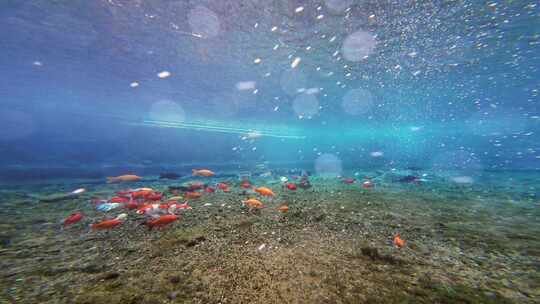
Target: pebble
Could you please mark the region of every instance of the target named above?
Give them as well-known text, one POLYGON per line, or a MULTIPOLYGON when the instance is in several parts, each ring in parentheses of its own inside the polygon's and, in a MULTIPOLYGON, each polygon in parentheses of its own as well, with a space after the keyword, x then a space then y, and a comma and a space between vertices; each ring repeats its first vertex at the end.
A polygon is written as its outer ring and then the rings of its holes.
POLYGON ((116 272, 109 272, 111 273, 107 273, 103 275, 100 279, 103 280, 109 280, 118 278, 120 275, 120 273, 116 272))
POLYGON ((177 291, 175 291, 170 293, 169 292, 168 297, 171 301, 172 300, 176 299, 178 295, 181 292, 177 291))
POLYGON ((178 276, 173 276, 169 278, 169 282, 173 284, 176 284, 180 282, 180 277, 178 276))

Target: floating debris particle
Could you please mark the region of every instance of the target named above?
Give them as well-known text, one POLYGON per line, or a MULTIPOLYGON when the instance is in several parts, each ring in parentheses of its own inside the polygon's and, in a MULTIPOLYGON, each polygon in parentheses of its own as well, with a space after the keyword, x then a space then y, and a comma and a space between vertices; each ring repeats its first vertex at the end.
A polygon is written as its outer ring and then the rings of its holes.
POLYGON ((160 72, 156 75, 160 78, 163 79, 171 76, 171 73, 170 72, 165 70, 165 71, 160 72))
POLYGON ((296 57, 291 64, 291 68, 296 68, 299 64, 301 62, 301 58, 300 57, 296 57))

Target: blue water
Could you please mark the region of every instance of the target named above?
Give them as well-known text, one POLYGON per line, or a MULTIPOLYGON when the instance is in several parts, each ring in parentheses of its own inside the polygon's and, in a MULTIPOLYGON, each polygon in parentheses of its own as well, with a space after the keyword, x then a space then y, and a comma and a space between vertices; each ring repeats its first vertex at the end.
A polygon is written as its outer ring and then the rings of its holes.
POLYGON ((0 38, 2 45, 0 84, 2 108, 0 114, 0 166, 15 171, 25 168, 69 168, 144 165, 158 166, 191 163, 305 163, 313 165, 322 154, 330 154, 348 166, 413 166, 479 170, 510 169, 539 170, 540 114, 539 100, 540 80, 540 5, 534 1, 433 1, 418 3, 406 1, 286 1, 270 4, 259 1, 153 1, 104 1, 5 1, 0 4, 0 38), (262 135, 254 139, 243 139, 250 131, 262 135), (158 74, 165 71, 171 76, 160 78, 158 74), (296 67, 291 67, 295 58, 301 59, 296 67))
POLYGON ((538 303, 540 240, 540 3, 536 0, 432 0, 428 1, 372 0, 152 0, 2 0, 0 10, 0 303, 504 303, 538 303), (108 184, 106 177, 133 173, 143 178, 134 182, 108 184), (191 176, 195 168, 209 168, 217 174, 212 177, 191 176), (268 197, 253 189, 268 186, 276 195, 268 197), (110 221, 117 221, 106 231, 89 229, 110 221), (265 208, 247 206, 245 201, 256 197, 265 208), (161 173, 176 173, 179 179, 159 179, 161 173), (163 216, 171 222, 155 224, 163 216))

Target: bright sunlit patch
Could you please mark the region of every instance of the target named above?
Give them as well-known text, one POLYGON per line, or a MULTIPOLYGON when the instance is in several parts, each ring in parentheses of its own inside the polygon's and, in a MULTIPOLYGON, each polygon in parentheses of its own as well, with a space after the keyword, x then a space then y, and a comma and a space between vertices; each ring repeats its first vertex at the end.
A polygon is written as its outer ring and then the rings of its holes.
POLYGON ((38 61, 34 61, 33 64, 35 66, 42 66, 43 65, 42 62, 38 61))
POLYGON ((309 95, 316 94, 320 92, 320 89, 318 88, 309 88, 305 90, 305 93, 309 95))
POLYGON ((410 130, 414 132, 415 132, 419 131, 423 128, 419 126, 414 126, 410 127, 410 130))
POLYGON ((251 90, 255 89, 256 85, 256 82, 254 81, 242 81, 237 83, 236 82, 236 86, 237 90, 242 91, 247 90, 251 90))
POLYGON ((244 137, 243 135, 242 140, 251 140, 258 139, 264 136, 263 135, 261 132, 257 131, 250 131, 252 132, 248 132, 244 137))
POLYGON ((256 58, 256 60, 255 58, 253 62, 256 64, 260 64, 262 61, 262 59, 260 58, 256 58))
POLYGON ((304 9, 304 7, 303 6, 299 6, 301 7, 297 7, 295 10, 295 13, 299 13, 303 11, 304 9))
POLYGON ((350 61, 356 62, 366 58, 374 51, 376 45, 376 41, 374 37, 371 33, 364 31, 360 30, 353 33, 347 37, 343 43, 342 48, 343 57, 350 61))
POLYGON ((369 154, 373 157, 381 157, 385 154, 383 152, 379 151, 375 151, 373 152, 372 152, 369 154))
POLYGON ((139 86, 139 83, 137 82, 132 82, 131 84, 130 82, 130 87, 134 88, 139 86))
POLYGON ((162 79, 167 78, 171 76, 171 73, 168 71, 162 71, 163 72, 159 72, 157 75, 158 77, 162 79))
MULTIPOLYGON (((212 123, 195 123, 177 122, 154 120, 146 120, 141 123, 130 123, 133 125, 140 125, 149 127, 168 128, 182 129, 202 131, 245 135, 254 132, 253 129, 251 129, 212 123)), ((301 135, 296 135, 294 130, 289 127, 283 130, 268 130, 258 129, 256 132, 261 136, 288 139, 305 139, 305 136, 301 135)))

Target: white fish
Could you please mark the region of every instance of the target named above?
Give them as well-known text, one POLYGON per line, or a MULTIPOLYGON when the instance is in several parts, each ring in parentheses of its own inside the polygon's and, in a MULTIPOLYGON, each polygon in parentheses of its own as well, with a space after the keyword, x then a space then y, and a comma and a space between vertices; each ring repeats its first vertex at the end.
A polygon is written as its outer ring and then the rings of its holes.
POLYGON ((86 189, 84 188, 81 188, 77 189, 71 192, 71 194, 78 195, 76 194, 80 194, 86 192, 86 189))

